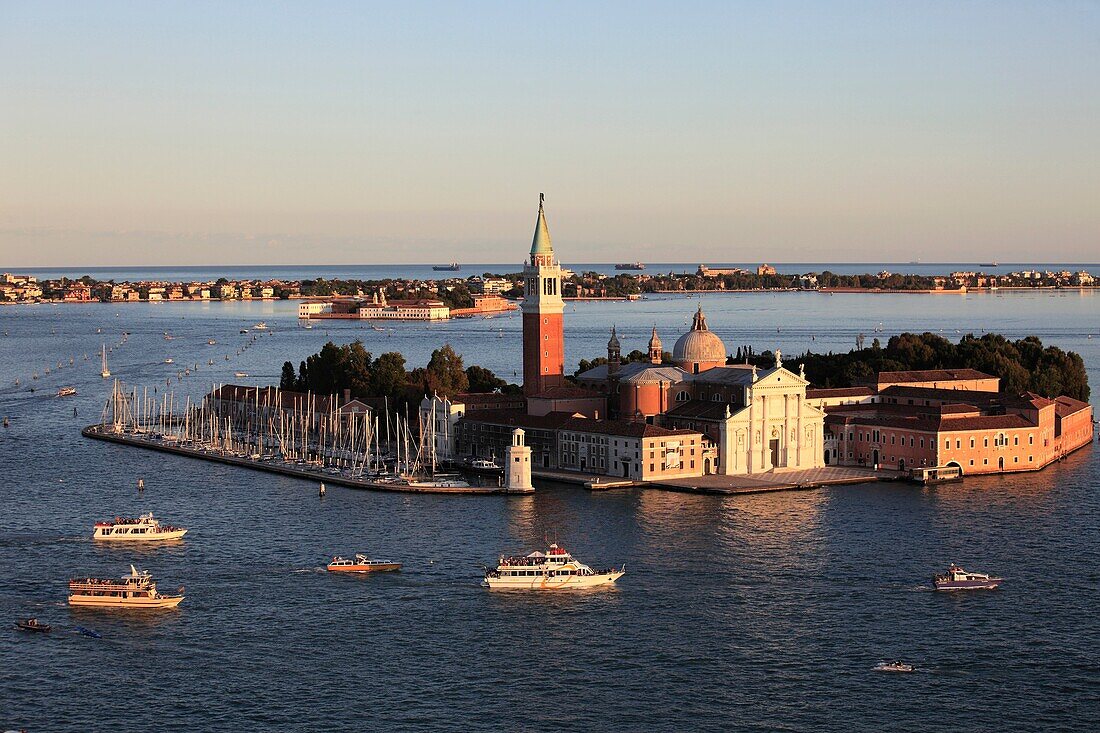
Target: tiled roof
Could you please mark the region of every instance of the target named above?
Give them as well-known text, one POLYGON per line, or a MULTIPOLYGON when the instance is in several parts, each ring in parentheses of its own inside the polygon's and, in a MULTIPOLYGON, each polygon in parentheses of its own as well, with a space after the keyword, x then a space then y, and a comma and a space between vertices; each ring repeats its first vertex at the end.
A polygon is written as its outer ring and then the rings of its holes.
POLYGON ((1060 417, 1065 417, 1090 408, 1089 403, 1064 396, 1060 396, 1055 401, 1056 414, 1060 417))
MULTIPOLYGON (((753 370, 751 365, 736 364, 719 366, 708 369, 692 376, 693 381, 703 383, 733 384, 737 385, 750 384, 752 380, 753 370)), ((766 370, 757 370, 758 377, 763 376, 766 370)))
POLYGON ((560 426, 561 430, 602 434, 638 438, 665 437, 679 435, 700 435, 698 431, 682 429, 668 429, 641 422, 635 422, 616 420, 599 420, 583 418, 572 418, 560 426))
POLYGON ((637 438, 664 437, 676 435, 697 435, 699 431, 685 430, 670 430, 645 423, 614 420, 599 420, 580 417, 568 412, 552 412, 542 416, 534 416, 520 410, 500 410, 498 411, 486 411, 465 417, 459 422, 466 423, 481 423, 514 427, 554 430, 569 430, 577 432, 595 433, 637 438))
POLYGON ((593 391, 576 387, 563 385, 552 387, 532 396, 532 399, 542 399, 546 400, 563 399, 568 399, 603 398, 603 396, 593 391))
POLYGON ((701 400, 693 400, 680 403, 666 413, 671 417, 704 419, 715 420, 724 419, 729 405, 725 402, 717 402, 701 400))
POLYGON ((878 372, 877 383, 896 382, 925 382, 959 380, 996 379, 995 375, 990 375, 973 369, 966 368, 962 369, 944 369, 922 370, 892 371, 878 372))
POLYGON ((309 393, 278 389, 274 387, 255 387, 239 385, 224 385, 212 391, 209 396, 211 399, 238 402, 253 405, 258 403, 262 407, 272 407, 277 405, 285 409, 303 410, 312 409, 319 413, 328 412, 334 409, 342 409, 352 403, 367 404, 359 400, 348 401, 337 395, 323 396, 309 393))
POLYGON ((807 399, 818 399, 842 397, 873 396, 875 393, 873 389, 869 387, 847 387, 845 388, 833 388, 807 389, 806 395, 807 399))
POLYGON ((678 383, 684 381, 689 376, 686 371, 678 367, 665 365, 665 366, 645 364, 643 369, 634 370, 630 376, 624 378, 620 373, 620 382, 632 384, 678 383))

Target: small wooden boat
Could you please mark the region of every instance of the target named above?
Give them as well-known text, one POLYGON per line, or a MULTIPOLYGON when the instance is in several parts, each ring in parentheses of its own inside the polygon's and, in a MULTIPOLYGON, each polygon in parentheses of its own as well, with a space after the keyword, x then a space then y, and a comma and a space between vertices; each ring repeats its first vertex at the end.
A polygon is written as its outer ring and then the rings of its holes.
POLYGON ((41 622, 34 618, 16 620, 16 628, 27 631, 47 633, 51 631, 51 626, 41 622))
POLYGON ((401 563, 374 561, 361 554, 356 554, 354 559, 347 559, 337 556, 325 567, 330 572, 351 572, 358 573, 396 571, 401 569, 401 563))

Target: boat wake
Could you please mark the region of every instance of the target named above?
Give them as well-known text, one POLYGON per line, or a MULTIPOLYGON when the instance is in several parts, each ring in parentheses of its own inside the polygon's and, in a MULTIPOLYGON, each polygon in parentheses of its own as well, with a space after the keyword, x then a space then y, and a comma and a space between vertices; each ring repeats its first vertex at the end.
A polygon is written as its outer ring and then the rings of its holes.
POLYGON ((290 572, 295 573, 327 573, 326 567, 320 566, 322 567, 314 567, 308 568, 294 569, 290 572))

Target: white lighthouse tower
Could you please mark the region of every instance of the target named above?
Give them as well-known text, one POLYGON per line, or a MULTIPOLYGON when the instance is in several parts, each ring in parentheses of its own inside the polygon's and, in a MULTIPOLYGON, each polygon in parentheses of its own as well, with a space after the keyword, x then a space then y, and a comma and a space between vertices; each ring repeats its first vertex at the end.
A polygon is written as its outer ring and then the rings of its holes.
POLYGON ((507 467, 505 471, 505 487, 509 493, 533 493, 534 489, 531 480, 531 448, 525 445, 524 430, 518 428, 512 431, 512 443, 507 449, 506 455, 507 467))

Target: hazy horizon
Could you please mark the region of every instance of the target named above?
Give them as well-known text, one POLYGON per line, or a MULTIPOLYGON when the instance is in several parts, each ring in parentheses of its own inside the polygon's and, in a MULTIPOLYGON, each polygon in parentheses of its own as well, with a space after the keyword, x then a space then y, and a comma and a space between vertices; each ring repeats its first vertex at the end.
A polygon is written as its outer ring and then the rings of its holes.
POLYGON ((663 3, 530 5, 500 2, 466 6, 428 2, 376 5, 337 2, 302 5, 190 3, 182 6, 60 3, 0 5, 0 105, 0 262, 2 267, 245 266, 301 261, 314 265, 519 262, 530 243, 539 192, 544 192, 554 245, 564 261, 847 263, 1089 262, 1100 243, 1100 5, 1093 3, 663 3))

